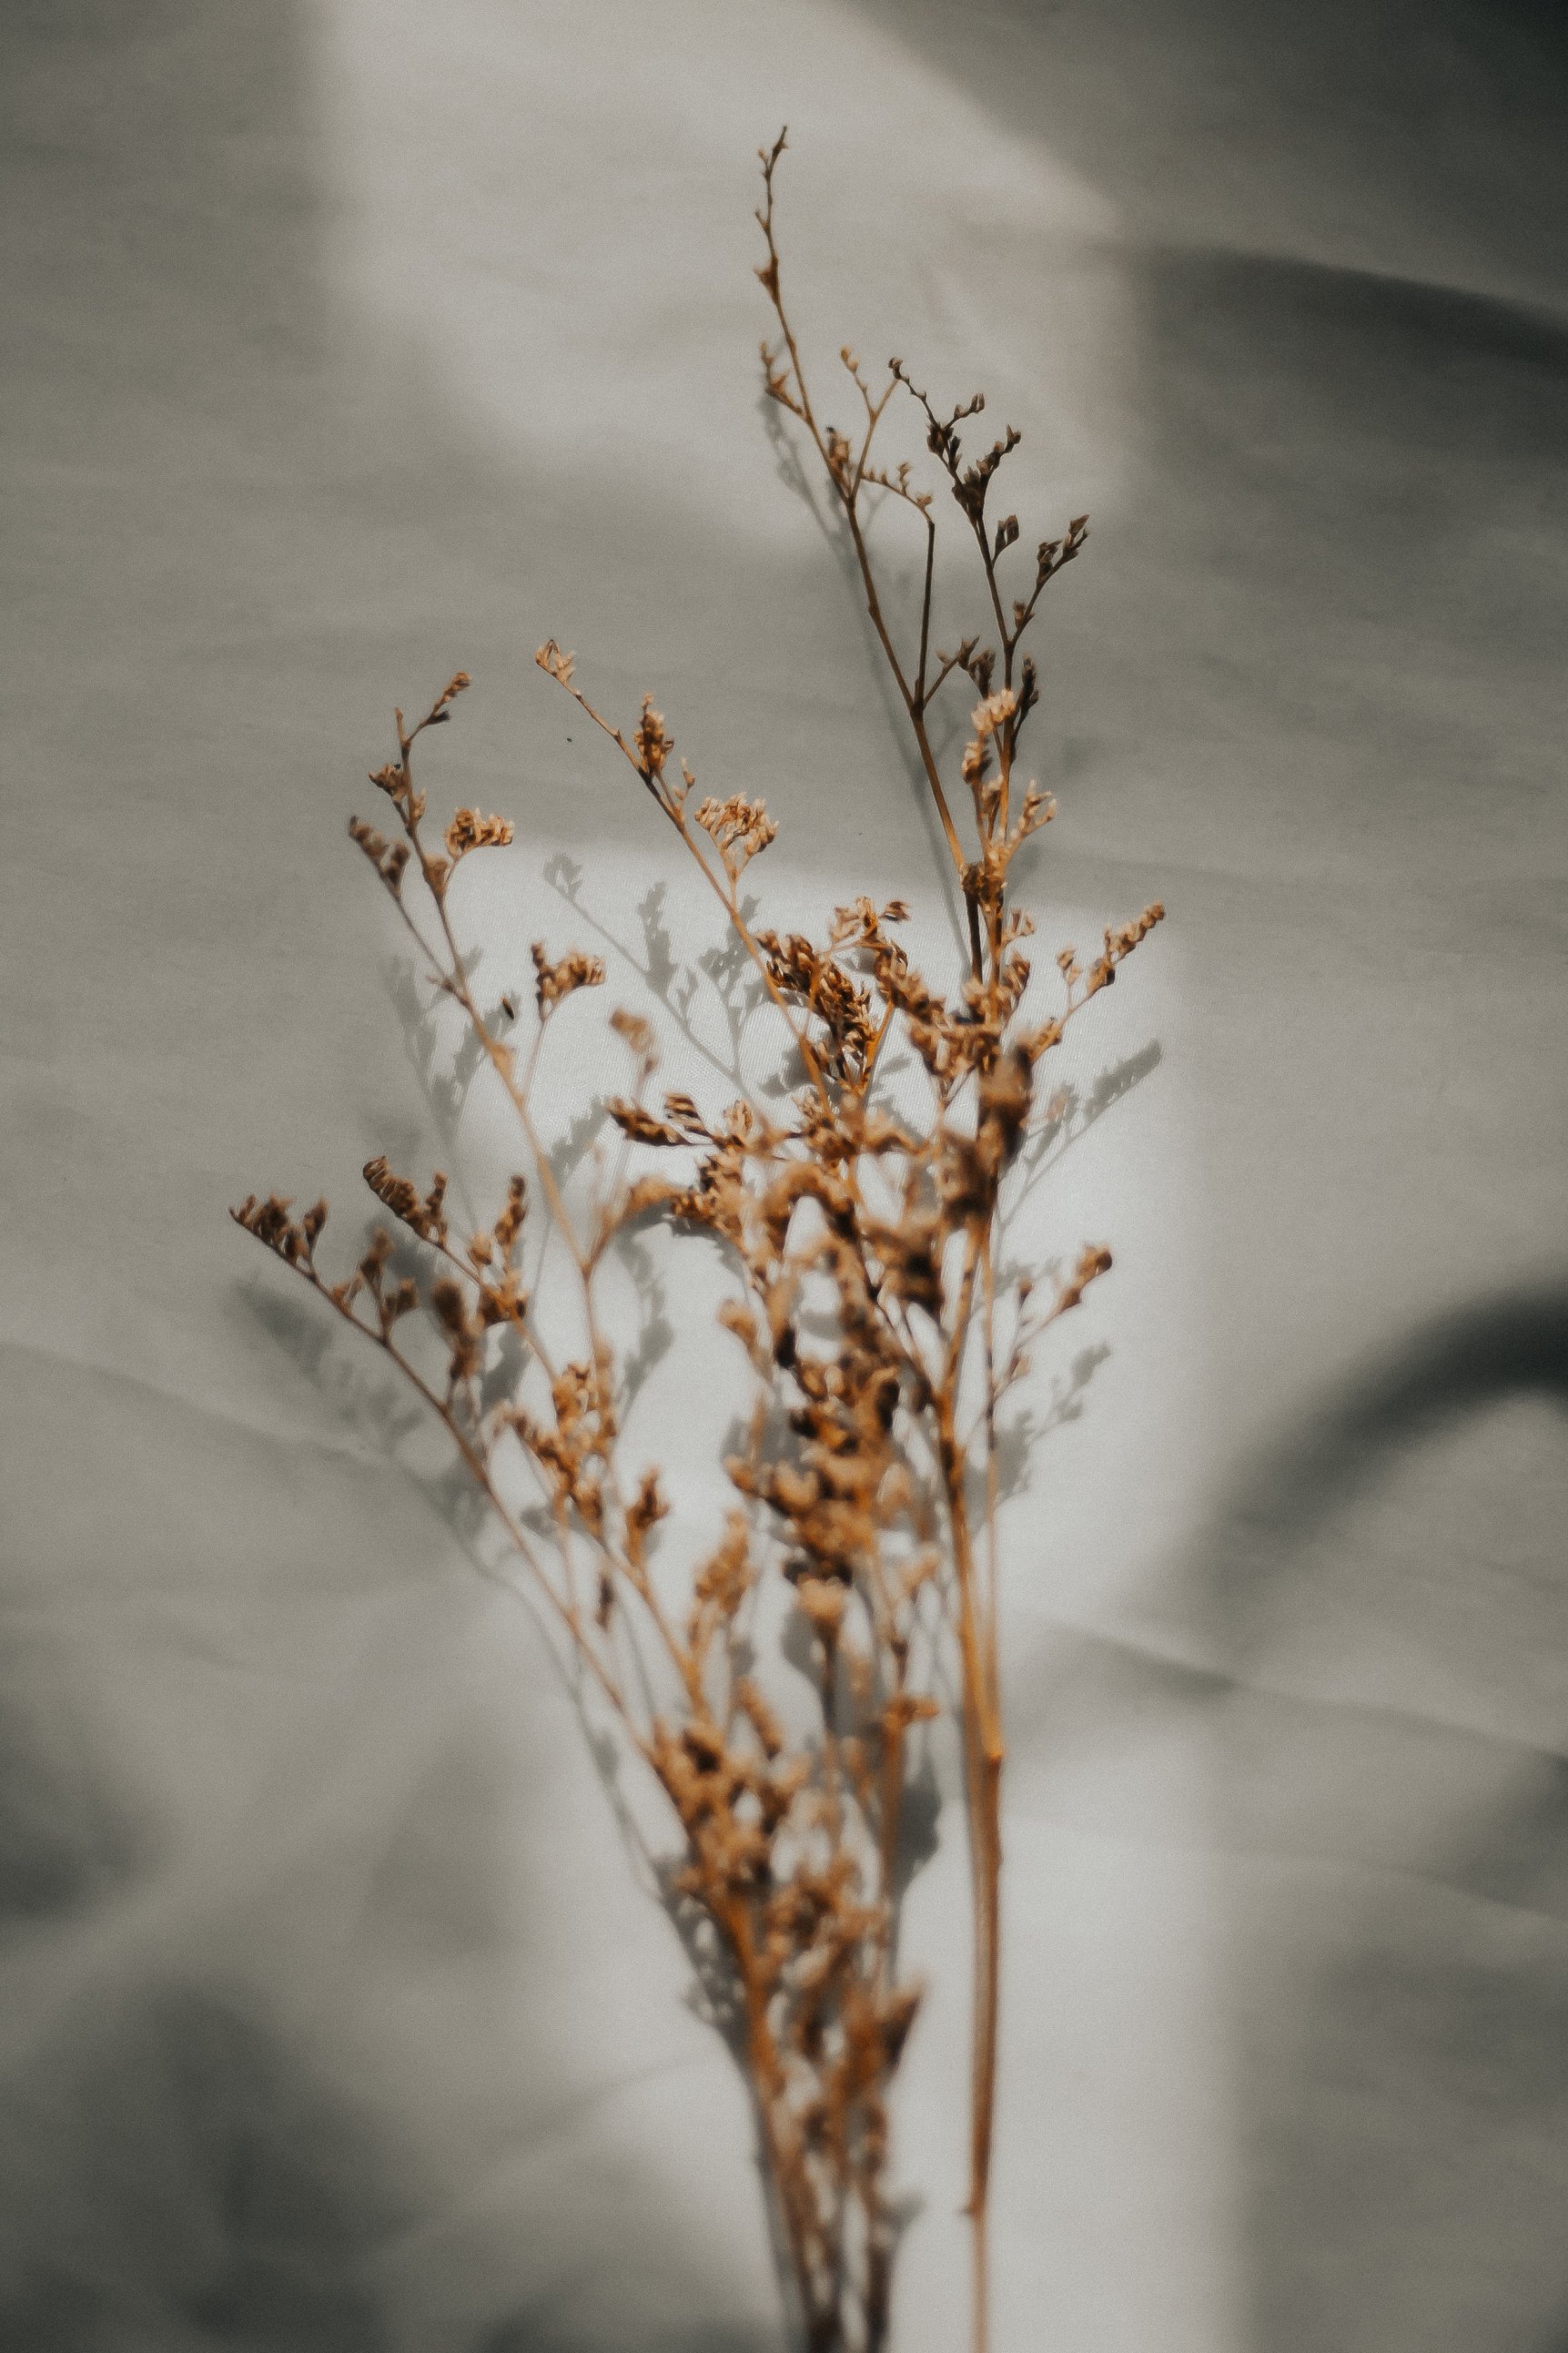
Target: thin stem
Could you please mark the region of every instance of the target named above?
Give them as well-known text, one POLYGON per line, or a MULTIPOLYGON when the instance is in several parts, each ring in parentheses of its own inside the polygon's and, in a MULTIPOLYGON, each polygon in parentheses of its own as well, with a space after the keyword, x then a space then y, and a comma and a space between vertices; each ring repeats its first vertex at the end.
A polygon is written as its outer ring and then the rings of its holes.
MULTIPOLYGON (((889 631, 858 510, 862 472, 850 473, 842 460, 836 459, 813 409, 796 339, 782 297, 780 262, 773 227, 773 174, 780 147, 763 163, 767 206, 756 215, 766 240, 768 262, 759 273, 773 306, 789 357, 795 396, 786 403, 806 427, 844 513, 859 571, 868 613, 910 720, 928 784, 964 900, 973 971, 977 978, 981 970, 979 913, 974 890, 924 723, 924 703, 910 684, 889 631)), ((923 614, 921 672, 923 676, 925 638, 929 626, 929 574, 927 607, 923 614)), ((928 561, 931 555, 931 542, 928 533, 928 561)))
POLYGON ((972 1878, 973 1963, 971 2086, 970 2184, 966 2211, 971 2221, 973 2289, 972 2353, 985 2353, 988 2324, 988 2203, 998 2042, 1001 1838, 1000 1795, 1004 1752, 994 1659, 982 1620, 967 1499, 968 1456, 958 1443, 954 1423, 958 1371, 970 1319, 981 1255, 981 1240, 973 1231, 965 1250, 949 1374, 935 1404, 938 1442, 949 1519, 957 1598, 965 1793, 972 1878))

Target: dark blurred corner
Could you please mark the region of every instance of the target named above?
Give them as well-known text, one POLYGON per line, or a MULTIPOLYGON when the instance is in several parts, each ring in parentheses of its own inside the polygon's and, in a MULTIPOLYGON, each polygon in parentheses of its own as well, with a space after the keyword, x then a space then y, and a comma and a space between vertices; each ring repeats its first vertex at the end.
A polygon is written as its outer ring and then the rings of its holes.
POLYGON ((391 2342, 367 2260, 408 2219, 408 2189, 384 2140, 336 2094, 313 2079, 310 2062, 241 1994, 174 1978, 127 1984, 64 2010, 52 2038, 9 2072, 0 2100, 0 2198, 6 2277, 0 2297, 0 2342, 20 2353, 79 2353, 132 2346, 246 2348, 246 2353, 377 2353, 391 2342))

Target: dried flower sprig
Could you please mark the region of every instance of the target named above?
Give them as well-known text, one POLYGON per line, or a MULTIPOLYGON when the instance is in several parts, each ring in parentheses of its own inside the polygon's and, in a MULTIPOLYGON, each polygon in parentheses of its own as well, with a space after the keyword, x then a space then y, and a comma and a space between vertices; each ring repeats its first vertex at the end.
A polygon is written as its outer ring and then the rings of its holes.
POLYGON ((1111 1265, 1108 1249, 1090 1243, 1041 1305, 1028 1276, 1015 1280, 1005 1328, 997 1240, 1009 1175, 1061 1118, 1059 1093, 1039 1102, 1037 1068, 1164 913, 1157 903, 1114 930, 1089 965, 1064 948, 1057 1009, 1028 1011, 1030 920, 1007 903, 1012 861, 1054 811, 1034 783, 1016 786, 1016 747, 1039 687, 1023 644, 1047 586, 1084 546, 1087 517, 1039 544, 1026 592, 1005 600, 999 566, 1020 535, 1016 516, 990 524, 986 502, 1016 432, 967 462, 958 427, 984 407, 979 396, 942 415, 895 359, 874 391, 847 346, 841 356, 865 411, 854 439, 820 421, 784 301, 773 210, 783 133, 763 160, 763 283, 778 333, 763 346, 766 391, 804 428, 846 522, 872 625, 904 706, 964 905, 969 964, 951 994, 921 975, 895 934, 908 908, 857 896, 836 911, 823 942, 755 924, 740 881, 778 830, 762 801, 738 792, 689 803, 696 781, 650 698, 628 729, 602 714, 576 683, 574 658, 548 640, 536 660, 617 747, 712 892, 796 1059, 800 1084, 781 1111, 742 1097, 708 1111, 684 1092, 649 1102, 658 1041, 641 1015, 614 1011, 632 1082, 604 1106, 625 1148, 574 1216, 542 1143, 532 1105, 542 1049, 568 998, 605 980, 599 956, 534 944, 536 1025, 526 1052, 515 1041, 516 1005, 486 1014, 448 913, 458 864, 512 839, 509 822, 459 808, 432 851, 412 747, 469 683, 459 672, 373 779, 393 807, 395 839, 351 819, 438 997, 455 1007, 514 1113, 528 1160, 489 1227, 454 1240, 440 1172, 425 1191, 377 1156, 363 1176, 411 1252, 412 1273, 382 1225, 348 1276, 331 1282, 316 1262, 328 1210, 250 1197, 233 1216, 395 1365, 438 1421, 622 1733, 665 1796, 680 1841, 667 1886, 713 2008, 743 2063, 799 2339, 813 2353, 875 2353, 888 2342, 897 2224, 889 2192, 889 2093, 921 2000, 897 1950, 903 1825, 920 1734, 955 1683, 973 1885, 974 1965, 968 2198, 973 2245, 973 2353, 987 2341, 986 2231, 997 2058, 1004 1744, 998 1659, 996 1409, 1043 1335, 1111 1265), (684 1577, 656 1555, 668 1509, 657 1468, 626 1462, 627 1371, 601 1303, 601 1277, 616 1240, 650 1214, 717 1240, 734 1278, 720 1319, 748 1364, 753 1396, 743 1444, 724 1463, 736 1504, 684 1577), (872 459, 873 440, 897 392, 916 404, 926 446, 974 542, 991 630, 932 654, 936 494, 872 459), (900 652, 864 528, 869 489, 908 505, 925 537, 915 649, 900 652), (523 1277, 520 1242, 534 1193, 574 1276, 576 1352, 564 1358, 523 1277), (956 770, 972 818, 965 847, 927 723, 935 696, 962 670, 978 696, 956 770), (810 1720, 771 1694, 759 1626, 793 1616, 813 1673, 810 1720), (895 1112, 878 1089, 883 1053, 896 1033, 926 1073, 926 1114, 895 1112))

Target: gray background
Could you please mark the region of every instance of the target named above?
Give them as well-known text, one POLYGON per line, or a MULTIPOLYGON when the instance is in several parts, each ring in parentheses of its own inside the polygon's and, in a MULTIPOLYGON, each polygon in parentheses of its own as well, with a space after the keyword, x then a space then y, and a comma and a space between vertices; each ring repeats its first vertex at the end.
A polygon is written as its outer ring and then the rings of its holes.
POLYGON ((656 687, 705 776, 765 785, 799 878, 933 886, 915 801, 870 684, 853 605, 777 475, 751 377, 750 153, 784 114, 803 301, 827 353, 889 334, 956 394, 988 380, 1031 429, 1026 531, 1089 506, 1096 535, 1051 612, 1041 775, 1059 792, 1042 894, 1108 920, 1158 892, 1172 911, 1103 1060, 1158 1037, 1118 1143, 1151 1238, 1125 1261, 1063 1546, 1019 1643, 1015 1983, 1020 2108, 1007 2146, 1002 2345, 1556 2353, 1568 2342, 1568 1587, 1563 1263, 1564 501, 1568 501, 1568 53, 1560 11, 1458 3, 526 6, 23 5, 4 13, 7 690, 0 1659, 0 2343, 24 2348, 523 2348, 765 2344, 743 2115, 681 2008, 668 1938, 625 1891, 575 1727, 523 1626, 482 1599, 448 1521, 380 1452, 385 1419, 292 1314, 223 1216, 253 1186, 352 1198, 359 1163, 429 1149, 377 912, 341 839, 387 716, 463 663, 480 682, 441 757, 547 852, 637 876, 634 814, 532 670, 551 632, 592 659, 607 698, 656 687))

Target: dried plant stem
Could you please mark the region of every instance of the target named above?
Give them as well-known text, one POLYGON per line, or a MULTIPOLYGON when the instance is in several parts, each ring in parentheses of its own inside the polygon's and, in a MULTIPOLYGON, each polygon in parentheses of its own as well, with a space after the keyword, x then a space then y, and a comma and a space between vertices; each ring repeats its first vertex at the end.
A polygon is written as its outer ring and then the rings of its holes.
POLYGON ((1026 1021, 1028 919, 1007 903, 1011 861, 1053 811, 1033 783, 1013 805, 1017 738, 1038 696, 1033 661, 1016 658, 1047 583, 1082 548, 1086 517, 1038 548, 1032 589, 1005 610, 999 565, 1019 528, 985 522, 987 491, 1017 435, 965 465, 957 428, 980 398, 940 417, 896 359, 874 393, 847 347, 841 355, 865 409, 858 445, 821 421, 781 294, 773 188, 784 135, 763 155, 763 281, 782 340, 763 353, 767 393, 803 427, 842 512, 874 633, 900 694, 966 910, 968 968, 952 996, 928 986, 897 939, 908 909, 859 897, 836 909, 826 944, 760 926, 740 882, 776 830, 760 799, 689 799, 696 782, 649 698, 630 729, 604 717, 574 681, 574 659, 550 639, 535 659, 622 754, 711 892, 782 1039, 784 1084, 709 1112, 682 1092, 648 1103, 658 1044, 642 1015, 611 1015, 632 1067, 631 1092, 604 1104, 623 1142, 575 1215, 534 1113, 541 1063, 563 1004, 606 976, 597 956, 534 945, 536 1028, 520 1053, 512 997, 487 1011, 450 914, 453 881, 465 857, 510 844, 510 824, 459 807, 432 849, 413 748, 469 684, 459 671, 373 779, 394 811, 393 839, 354 817, 349 828, 398 910, 436 1004, 450 1005, 510 1106, 526 1159, 494 1221, 464 1241, 450 1230, 443 1174, 424 1193, 378 1156, 363 1171, 416 1269, 402 1272, 392 1229, 378 1226, 352 1273, 330 1282, 315 1261, 328 1210, 252 1196, 232 1214, 391 1362, 439 1424, 625 1741, 661 1792, 679 1839, 661 1882, 711 2013, 745 2073, 790 2314, 804 2353, 884 2353, 899 2226, 889 2191, 889 2094, 921 1992, 900 1969, 904 1833, 919 1736, 955 1684, 973 1921, 967 2211, 973 2245, 971 2353, 988 2347, 990 2187, 998 2070, 1005 1745, 999 1674, 998 1403, 1028 1367, 1029 1351, 1111 1263, 1091 1244, 1036 1313, 1031 1277, 1002 1282, 996 1245, 1009 1172, 1047 1149, 1056 1113, 1036 1104, 1037 1069, 1163 913, 1158 903, 1114 933, 1087 968, 1063 949, 1059 1010, 1026 1021), (671 1574, 654 1558, 667 1507, 657 1469, 627 1470, 625 1425, 635 1389, 600 1303, 605 1264, 650 1217, 710 1236, 735 1280, 720 1318, 748 1364, 754 1395, 743 1445, 723 1464, 738 1501, 711 1547, 671 1574), (873 438, 900 390, 917 406, 926 444, 976 543, 995 643, 933 651, 935 493, 872 461, 873 438), (906 659, 865 529, 873 491, 913 510, 924 536, 916 653, 906 659), (958 770, 973 821, 967 851, 926 723, 935 697, 956 670, 979 692, 958 770), (568 1304, 529 1293, 520 1254, 531 1187, 572 1272, 568 1304), (884 1049, 897 1036, 926 1078, 926 1113, 894 1112, 880 1092, 884 1049), (772 1672, 758 1645, 764 1594, 784 1613, 795 1647, 772 1672), (791 1658, 809 1666, 810 1717, 802 1723, 791 1658), (633 1166, 640 1148, 666 1155, 674 1181, 633 1166), (409 904, 416 881, 435 923, 409 904))
MULTIPOLYGON (((956 1377, 947 1384, 937 1408, 938 1438, 947 1507, 957 1601, 964 1788, 972 1884, 973 1977, 969 2190, 965 2210, 971 2222, 973 2274, 972 2353, 984 2353, 987 2338, 989 2192, 998 2042, 1000 1975, 1001 1792, 1005 1753, 1000 1713, 995 1615, 981 1597, 968 1504, 969 1458, 955 1431, 956 1377)), ((972 1312, 977 1250, 973 1248, 963 1270, 963 1331, 972 1312)), ((987 1525, 994 1527, 994 1494, 988 1460, 987 1525)))

